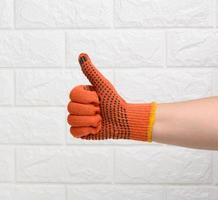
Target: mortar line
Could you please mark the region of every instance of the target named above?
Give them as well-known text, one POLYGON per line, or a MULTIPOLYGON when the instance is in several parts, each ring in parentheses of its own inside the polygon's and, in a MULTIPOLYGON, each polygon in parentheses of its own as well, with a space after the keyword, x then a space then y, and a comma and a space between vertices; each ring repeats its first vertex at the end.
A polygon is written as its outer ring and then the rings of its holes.
MULTIPOLYGON (((16 71, 20 71, 22 70, 27 71, 36 70, 41 71, 45 71, 45 72, 50 70, 51 71, 55 70, 58 71, 70 71, 79 70, 78 67, 79 66, 67 66, 66 69, 63 65, 63 67, 48 67, 44 66, 34 67, 28 66, 30 67, 24 67, 18 66, 16 67, 0 67, 0 70, 11 70, 15 68, 16 71)), ((100 70, 113 70, 111 69, 120 70, 133 69, 133 66, 134 68, 135 69, 155 69, 163 69, 164 67, 164 65, 160 66, 155 65, 153 66, 144 66, 142 65, 138 66, 134 66, 134 65, 132 66, 109 66, 99 67, 100 70)), ((185 66, 177 66, 173 65, 175 66, 167 66, 168 69, 191 69, 195 70, 198 69, 217 69, 218 66, 217 65, 209 66, 193 66, 189 65, 185 66)))
POLYGON ((212 19, 213 23, 213 27, 216 31, 217 21, 217 15, 218 17, 217 11, 218 13, 217 8, 217 0, 213 0, 212 5, 213 3, 213 9, 212 7, 213 13, 212 19))
POLYGON ((216 185, 214 175, 213 177, 214 173, 214 168, 215 164, 214 159, 214 154, 215 153, 211 152, 211 173, 212 181, 212 185, 216 186, 214 185, 216 185))
POLYGON ((168 185, 166 186, 167 185, 163 185, 163 200, 167 200, 168 198, 167 199, 168 193, 168 185))
MULTIPOLYGON (((17 91, 16 82, 17 82, 16 77, 16 70, 14 69, 12 69, 13 75, 13 105, 10 106, 9 104, 8 107, 15 107, 16 105, 16 95, 17 91)), ((3 106, 6 107, 8 106, 3 106)))
POLYGON ((65 194, 65 200, 68 200, 68 188, 67 184, 64 184, 65 194))
POLYGON ((167 29, 164 33, 164 41, 165 39, 164 44, 164 67, 165 69, 169 66, 167 66, 167 62, 168 50, 167 52, 168 48, 168 44, 167 35, 168 34, 167 29))
MULTIPOLYGON (((122 26, 115 27, 111 26, 111 25, 107 27, 47 27, 43 28, 39 27, 17 27, 16 30, 19 31, 30 31, 28 30, 35 31, 52 31, 50 32, 57 31, 62 31, 60 30, 67 31, 90 31, 109 30, 113 31, 132 30, 137 30, 156 31, 161 31, 169 29, 172 30, 179 30, 183 29, 188 30, 193 29, 200 30, 211 29, 214 27, 213 23, 212 25, 202 26, 139 26, 120 27, 122 26)), ((9 28, 4 28, 7 30, 12 30, 9 28)))
POLYGON ((112 162, 113 162, 112 165, 112 183, 114 186, 115 182, 115 166, 116 168, 115 164, 116 166, 115 162, 115 158, 116 148, 113 147, 112 152, 112 159, 113 157, 112 162))
POLYGON ((11 30, 16 30, 16 0, 13 0, 12 4, 13 2, 13 29, 11 30))
POLYGON ((14 147, 14 183, 17 184, 17 157, 16 148, 14 145, 13 149, 14 147))
POLYGON ((64 47, 65 52, 64 53, 65 57, 65 61, 64 68, 67 68, 67 33, 68 32, 64 31, 64 40, 65 38, 64 42, 65 48, 64 47))
POLYGON ((112 17, 113 19, 112 18, 113 22, 112 24, 114 24, 112 26, 114 30, 118 28, 116 27, 115 26, 115 0, 112 1, 113 6, 111 7, 113 7, 112 10, 113 8, 112 13, 112 17))
MULTIPOLYGON (((67 186, 119 186, 123 187, 130 186, 141 187, 141 186, 150 188, 155 187, 185 187, 189 188, 190 186, 194 187, 203 188, 205 187, 218 188, 218 186, 214 186, 210 184, 194 183, 163 183, 159 182, 155 183, 134 183, 136 182, 128 183, 117 183, 111 184, 113 183, 109 181, 107 182, 91 182, 93 181, 87 182, 79 182, 61 181, 63 182, 55 181, 51 182, 41 181, 17 181, 17 185, 26 185, 28 186, 29 184, 34 185, 52 185, 63 186, 64 188, 65 184, 67 186)), ((0 182, 0 185, 6 183, 4 182, 0 182)))

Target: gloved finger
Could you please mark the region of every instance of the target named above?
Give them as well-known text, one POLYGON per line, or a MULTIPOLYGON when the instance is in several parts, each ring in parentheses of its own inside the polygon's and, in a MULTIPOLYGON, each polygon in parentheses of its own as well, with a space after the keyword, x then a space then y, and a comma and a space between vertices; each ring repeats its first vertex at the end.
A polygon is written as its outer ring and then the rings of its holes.
POLYGON ((96 106, 92 104, 84 104, 73 102, 69 102, 68 107, 67 106, 68 110, 68 111, 70 114, 77 115, 82 115, 86 116, 90 115, 94 115, 98 113, 100 113, 100 109, 99 106, 96 106))
POLYGON ((90 140, 101 140, 110 139, 112 138, 108 136, 110 135, 107 135, 103 134, 102 130, 101 130, 96 134, 90 134, 82 136, 81 139, 90 140))
POLYGON ((79 85, 72 89, 72 91, 70 93, 70 97, 71 101, 85 104, 94 104, 98 105, 99 103, 99 99, 97 93, 95 91, 93 86, 87 85, 79 85))
POLYGON ((80 138, 90 134, 97 134, 101 129, 101 124, 98 125, 100 126, 94 127, 71 127, 70 130, 71 134, 75 137, 80 138))
POLYGON ((95 88, 98 93, 104 93, 109 91, 107 90, 115 91, 115 90, 113 86, 110 82, 110 81, 105 78, 96 67, 92 64, 91 60, 87 54, 83 53, 82 52, 79 56, 79 62, 82 70, 84 74, 88 79, 90 82, 95 88))
POLYGON ((99 114, 92 116, 83 116, 71 115, 72 114, 68 115, 68 119, 67 120, 70 126, 71 125, 73 127, 78 127, 89 126, 96 127, 101 123, 101 119, 102 120, 100 115, 99 114))

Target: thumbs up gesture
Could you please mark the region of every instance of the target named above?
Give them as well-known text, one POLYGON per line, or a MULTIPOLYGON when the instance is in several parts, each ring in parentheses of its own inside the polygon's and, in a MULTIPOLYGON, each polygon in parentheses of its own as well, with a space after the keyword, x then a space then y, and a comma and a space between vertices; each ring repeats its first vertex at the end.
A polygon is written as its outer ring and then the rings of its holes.
POLYGON ((92 85, 81 85, 74 87, 70 93, 70 101, 68 105, 68 122, 71 127, 70 132, 74 137, 91 140, 116 139, 128 139, 152 142, 152 129, 155 117, 156 103, 152 102, 153 103, 131 104, 126 102, 117 92, 114 87, 98 70, 92 63, 88 55, 84 53, 79 55, 79 63, 84 74, 92 85))

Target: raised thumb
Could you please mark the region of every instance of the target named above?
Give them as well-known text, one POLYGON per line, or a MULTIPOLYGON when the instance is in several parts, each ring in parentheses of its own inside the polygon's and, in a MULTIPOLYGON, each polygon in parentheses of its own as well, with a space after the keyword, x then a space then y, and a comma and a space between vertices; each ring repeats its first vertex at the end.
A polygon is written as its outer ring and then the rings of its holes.
POLYGON ((104 92, 106 88, 107 89, 114 89, 113 85, 106 79, 92 63, 91 60, 87 54, 83 53, 82 52, 79 56, 79 61, 82 71, 87 78, 90 82, 95 88, 97 92, 104 92))

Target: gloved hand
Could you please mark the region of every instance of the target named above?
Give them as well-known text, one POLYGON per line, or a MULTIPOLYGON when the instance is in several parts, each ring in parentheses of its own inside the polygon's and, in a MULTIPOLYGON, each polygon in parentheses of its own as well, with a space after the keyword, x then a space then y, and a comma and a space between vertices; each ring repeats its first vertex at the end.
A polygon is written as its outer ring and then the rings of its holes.
POLYGON ((70 114, 68 116, 68 122, 71 126, 70 131, 76 138, 99 140, 106 139, 128 139, 152 142, 152 129, 155 117, 156 103, 132 104, 126 102, 117 92, 113 86, 96 68, 92 63, 87 54, 82 53, 79 57, 79 62, 81 66, 81 69, 92 85, 80 85, 76 87, 71 91, 70 96, 71 100, 68 105, 68 110, 70 114))

